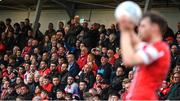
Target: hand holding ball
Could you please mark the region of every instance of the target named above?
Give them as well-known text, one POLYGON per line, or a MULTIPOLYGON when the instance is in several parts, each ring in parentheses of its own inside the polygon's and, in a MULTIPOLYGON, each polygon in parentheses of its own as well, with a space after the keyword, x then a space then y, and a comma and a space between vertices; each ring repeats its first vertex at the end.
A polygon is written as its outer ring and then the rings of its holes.
POLYGON ((119 21, 123 19, 127 19, 131 21, 136 25, 138 25, 139 22, 142 16, 142 12, 140 6, 137 4, 131 1, 126 1, 122 3, 118 5, 118 6, 115 11, 115 14, 114 14, 117 21, 119 21))

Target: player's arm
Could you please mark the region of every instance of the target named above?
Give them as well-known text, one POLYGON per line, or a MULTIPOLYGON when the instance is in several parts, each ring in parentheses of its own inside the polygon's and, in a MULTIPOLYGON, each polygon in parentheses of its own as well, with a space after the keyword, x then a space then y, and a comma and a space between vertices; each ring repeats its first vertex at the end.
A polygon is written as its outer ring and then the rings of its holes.
POLYGON ((120 44, 121 42, 122 56, 123 62, 126 64, 124 65, 131 66, 143 63, 142 57, 141 59, 138 54, 135 52, 135 48, 134 48, 132 43, 133 41, 132 40, 131 33, 127 32, 122 32, 121 36, 121 40, 120 44))
POLYGON ((131 37, 131 33, 129 32, 123 32, 121 38, 121 44, 122 52, 123 58, 122 56, 123 61, 127 66, 131 66, 140 64, 144 64, 148 65, 150 64, 159 58, 159 54, 156 48, 151 45, 141 44, 139 43, 138 45, 139 49, 135 50, 137 49, 133 48, 132 40, 131 37))

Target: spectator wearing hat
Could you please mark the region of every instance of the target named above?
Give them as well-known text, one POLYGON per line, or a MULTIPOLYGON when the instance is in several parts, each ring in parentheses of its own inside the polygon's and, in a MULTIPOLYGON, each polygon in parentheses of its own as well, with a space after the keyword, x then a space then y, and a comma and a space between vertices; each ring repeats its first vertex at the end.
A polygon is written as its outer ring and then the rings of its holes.
POLYGON ((80 70, 78 65, 75 60, 75 58, 73 54, 69 54, 67 55, 68 65, 68 69, 69 73, 75 77, 77 74, 78 76, 78 74, 80 70))
POLYGON ((74 94, 78 94, 79 92, 78 84, 75 82, 73 75, 69 75, 67 79, 67 84, 65 88, 65 92, 68 93, 74 94))
POLYGON ((109 83, 110 81, 111 74, 112 72, 112 68, 111 64, 108 63, 108 56, 107 55, 103 55, 101 58, 101 65, 98 69, 97 73, 99 73, 103 75, 103 79, 108 81, 109 83))

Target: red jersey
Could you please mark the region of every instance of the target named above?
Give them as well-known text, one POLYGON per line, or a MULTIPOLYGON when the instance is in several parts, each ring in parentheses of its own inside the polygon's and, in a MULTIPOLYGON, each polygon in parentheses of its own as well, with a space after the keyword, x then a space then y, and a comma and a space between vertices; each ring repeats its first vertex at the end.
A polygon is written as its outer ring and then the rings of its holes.
POLYGON ((87 55, 81 56, 78 58, 77 62, 79 66, 80 70, 82 70, 82 69, 87 62, 87 58, 88 54, 87 55))
POLYGON ((156 93, 157 91, 160 87, 163 81, 166 77, 169 69, 170 63, 170 53, 169 48, 167 44, 163 42, 158 42, 151 44, 141 43, 139 48, 138 50, 138 54, 143 60, 144 62, 145 63, 136 67, 134 78, 131 84, 128 94, 126 98, 128 100, 158 100, 157 94, 156 93))

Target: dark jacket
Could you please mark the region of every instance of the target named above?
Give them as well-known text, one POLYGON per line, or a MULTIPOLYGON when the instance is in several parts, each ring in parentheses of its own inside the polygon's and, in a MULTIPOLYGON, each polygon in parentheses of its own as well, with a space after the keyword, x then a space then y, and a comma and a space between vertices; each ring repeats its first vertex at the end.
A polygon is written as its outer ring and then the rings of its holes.
POLYGON ((99 34, 98 30, 91 30, 86 34, 84 35, 83 39, 83 43, 87 44, 86 45, 86 46, 91 47, 96 47, 98 40, 99 35, 97 34, 99 34))
POLYGON ((167 99, 172 100, 180 100, 180 83, 175 83, 177 84, 173 84, 171 88, 169 93, 168 94, 167 99))
POLYGON ((58 86, 53 86, 52 90, 52 94, 51 95, 54 100, 56 98, 56 94, 57 90, 64 90, 63 86, 60 84, 56 85, 58 86))
POLYGON ((69 72, 67 70, 62 72, 58 75, 60 75, 61 85, 63 85, 64 89, 67 84, 67 78, 69 74, 69 72))
POLYGON ((36 85, 34 84, 36 83, 28 83, 27 86, 29 87, 30 93, 34 93, 36 85))
POLYGON ((108 64, 102 65, 100 66, 97 72, 99 75, 99 73, 103 75, 103 79, 107 80, 109 83, 110 81, 112 71, 112 67, 111 64, 107 63, 108 64))
POLYGON ((4 99, 5 100, 15 100, 18 95, 14 90, 12 93, 7 95, 4 99))
POLYGON ((125 77, 126 76, 114 76, 111 83, 111 86, 113 90, 117 90, 118 91, 122 89, 122 82, 125 77))
POLYGON ((78 76, 79 70, 80 72, 79 66, 75 61, 69 68, 68 66, 69 70, 68 69, 69 73, 75 77, 77 74, 78 76))
POLYGON ((81 81, 85 80, 85 82, 87 78, 88 82, 86 83, 88 83, 88 87, 86 88, 92 88, 95 81, 95 77, 93 72, 87 73, 82 72, 79 76, 79 81, 81 81))
POLYGON ((77 35, 82 31, 82 27, 79 23, 78 25, 74 26, 76 25, 71 25, 71 26, 67 33, 65 37, 66 43, 72 47, 73 45, 74 47, 77 39, 77 35))
POLYGON ((51 79, 55 76, 59 77, 60 78, 59 72, 56 70, 51 70, 50 74, 48 75, 52 78, 51 79))

